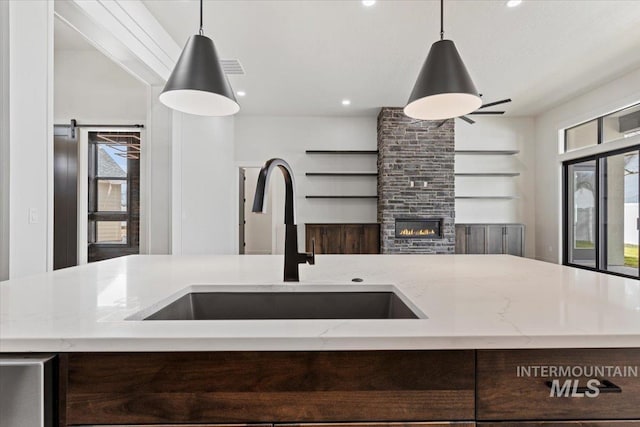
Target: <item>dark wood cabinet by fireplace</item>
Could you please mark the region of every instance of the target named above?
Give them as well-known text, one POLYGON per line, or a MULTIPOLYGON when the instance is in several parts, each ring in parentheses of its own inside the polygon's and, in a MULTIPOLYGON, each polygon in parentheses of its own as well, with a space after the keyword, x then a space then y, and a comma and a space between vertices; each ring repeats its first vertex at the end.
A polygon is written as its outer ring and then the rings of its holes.
POLYGON ((380 226, 376 223, 327 223, 325 224, 306 224, 306 251, 311 252, 311 241, 315 239, 315 252, 318 254, 380 254, 380 226))

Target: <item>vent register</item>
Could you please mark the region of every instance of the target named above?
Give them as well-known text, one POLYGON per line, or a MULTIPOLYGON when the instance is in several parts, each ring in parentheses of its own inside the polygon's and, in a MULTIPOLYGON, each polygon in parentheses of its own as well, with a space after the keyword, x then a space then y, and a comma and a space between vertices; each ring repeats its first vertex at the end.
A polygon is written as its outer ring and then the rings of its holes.
POLYGON ((236 59, 221 59, 220 63, 225 74, 228 75, 245 75, 244 69, 241 63, 236 59))

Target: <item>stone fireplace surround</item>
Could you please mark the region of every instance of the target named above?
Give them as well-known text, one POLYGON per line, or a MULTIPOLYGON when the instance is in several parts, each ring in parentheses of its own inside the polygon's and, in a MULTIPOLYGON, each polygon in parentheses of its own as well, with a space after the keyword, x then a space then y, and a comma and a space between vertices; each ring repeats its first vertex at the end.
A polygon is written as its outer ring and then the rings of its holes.
POLYGON ((453 254, 455 246, 455 194, 454 155, 454 120, 447 120, 443 126, 438 127, 439 121, 417 121, 404 115, 401 108, 383 107, 378 116, 378 194, 377 215, 381 228, 380 244, 382 254, 422 253, 431 254, 453 254), (442 220, 441 238, 416 238, 396 237, 395 223, 396 219, 438 218, 442 220))

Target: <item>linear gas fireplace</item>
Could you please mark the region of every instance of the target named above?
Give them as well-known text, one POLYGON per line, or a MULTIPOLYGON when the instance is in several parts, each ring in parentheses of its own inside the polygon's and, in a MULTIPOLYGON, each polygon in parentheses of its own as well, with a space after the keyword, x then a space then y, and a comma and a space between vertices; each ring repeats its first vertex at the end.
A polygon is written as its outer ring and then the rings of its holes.
POLYGON ((442 230, 443 218, 396 218, 395 223, 395 238, 442 238, 442 230))

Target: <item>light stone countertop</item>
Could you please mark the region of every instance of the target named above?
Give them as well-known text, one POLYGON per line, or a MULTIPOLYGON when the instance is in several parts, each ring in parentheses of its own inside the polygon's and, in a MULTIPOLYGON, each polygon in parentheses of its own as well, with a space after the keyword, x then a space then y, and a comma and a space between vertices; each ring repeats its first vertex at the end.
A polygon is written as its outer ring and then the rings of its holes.
POLYGON ((640 281, 505 255, 317 255, 315 266, 300 266, 300 284, 282 283, 283 256, 130 256, 0 283, 0 352, 159 351, 276 350, 347 350, 629 347, 640 347, 640 281), (345 320, 134 321, 125 319, 141 311, 160 306, 167 298, 186 292, 190 286, 217 289, 243 289, 294 290, 396 290, 426 315, 427 319, 345 320), (365 279, 363 283, 351 283, 354 277, 365 279))

